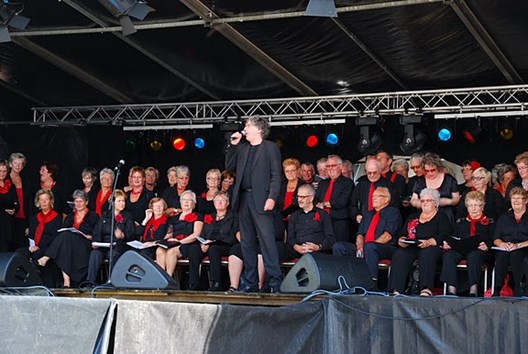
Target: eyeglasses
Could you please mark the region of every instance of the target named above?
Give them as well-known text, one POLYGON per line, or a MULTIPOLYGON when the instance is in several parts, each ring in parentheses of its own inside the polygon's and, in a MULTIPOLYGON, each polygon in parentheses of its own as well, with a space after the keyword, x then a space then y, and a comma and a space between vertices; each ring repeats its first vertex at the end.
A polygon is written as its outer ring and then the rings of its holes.
POLYGON ((308 198, 314 196, 312 195, 297 195, 298 200, 299 199, 303 199, 308 198))
POLYGON ((288 173, 294 173, 298 171, 295 169, 293 170, 286 170, 283 172, 288 173))
POLYGON ((517 165, 517 168, 519 171, 528 169, 528 165, 517 165))
POLYGON ((326 168, 334 168, 342 164, 340 163, 338 164, 326 164, 326 168))
POLYGON ((424 172, 427 173, 433 173, 437 171, 437 168, 433 168, 431 169, 424 169, 424 172))
POLYGON ((472 176, 472 178, 471 179, 475 181, 481 181, 485 179, 485 177, 483 176, 472 176))
POLYGON ((180 199, 181 202, 193 202, 193 200, 191 199, 183 198, 185 199, 180 199))
POLYGON ((413 169, 413 170, 421 168, 421 165, 412 166, 411 164, 411 169, 413 169))
POLYGON ((423 203, 430 203, 436 201, 433 199, 421 199, 420 202, 423 203))
POLYGON ((512 199, 510 200, 523 200, 527 198, 523 197, 519 197, 515 196, 510 198, 512 199))
POLYGON ((207 180, 218 180, 221 178, 215 177, 206 177, 207 180))

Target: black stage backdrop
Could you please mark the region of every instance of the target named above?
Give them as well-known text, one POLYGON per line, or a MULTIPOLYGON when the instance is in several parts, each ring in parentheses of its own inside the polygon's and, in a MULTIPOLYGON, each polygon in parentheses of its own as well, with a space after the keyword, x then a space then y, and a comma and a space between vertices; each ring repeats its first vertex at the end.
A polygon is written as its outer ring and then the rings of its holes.
MULTIPOLYGON (((141 132, 124 132, 120 126, 93 126, 45 127, 9 125, 0 127, 0 158, 7 158, 11 152, 23 152, 29 159, 24 175, 38 183, 38 167, 41 162, 49 160, 57 163, 61 169, 59 179, 65 191, 71 191, 81 186, 80 173, 85 166, 93 166, 99 170, 104 167, 113 168, 120 159, 124 159, 126 163, 119 186, 124 185, 129 168, 135 165, 157 167, 160 172, 159 188, 163 190, 166 185, 166 170, 171 166, 183 164, 191 168, 191 188, 199 193, 205 188, 205 172, 211 168, 223 169, 224 157, 225 133, 216 125, 210 130, 182 131, 178 132, 188 140, 185 151, 175 151, 171 146, 172 137, 176 135, 177 131, 141 132), (191 140, 197 133, 206 139, 206 148, 202 150, 193 149, 191 140), (164 144, 160 152, 152 151, 148 146, 149 142, 156 138, 164 144), (125 144, 125 140, 135 140, 135 150, 125 144)), ((491 119, 481 123, 484 130, 476 144, 470 144, 462 138, 462 130, 474 121, 466 119, 458 119, 456 126, 450 123, 455 135, 452 142, 445 144, 439 143, 435 137, 436 129, 447 124, 443 121, 429 119, 426 124, 422 124, 419 128, 427 134, 428 140, 423 149, 427 151, 432 151, 453 162, 458 163, 470 158, 477 158, 486 168, 492 168, 494 164, 501 162, 513 163, 515 155, 528 149, 528 125, 525 119, 511 120, 515 135, 511 141, 503 141, 498 135, 499 120, 491 119)), ((341 125, 286 127, 273 127, 270 139, 283 141, 281 149, 283 159, 289 157, 297 157, 301 162, 308 161, 315 163, 318 158, 332 153, 336 153, 354 162, 362 157, 356 147, 359 134, 358 128, 350 118, 348 124, 341 125), (331 131, 337 133, 340 138, 340 144, 336 147, 330 148, 324 144, 324 135, 331 131), (313 133, 318 134, 320 142, 318 148, 310 149, 304 145, 306 136, 313 133)), ((395 154, 401 154, 399 147, 403 133, 403 128, 398 122, 398 117, 384 118, 381 126, 371 129, 377 131, 383 139, 382 148, 395 154)))

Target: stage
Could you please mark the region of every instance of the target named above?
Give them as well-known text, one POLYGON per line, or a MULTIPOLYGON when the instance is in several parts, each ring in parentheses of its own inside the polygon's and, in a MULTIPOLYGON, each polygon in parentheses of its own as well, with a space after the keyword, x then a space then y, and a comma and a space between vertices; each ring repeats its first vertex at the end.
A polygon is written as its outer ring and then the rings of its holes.
POLYGON ((245 353, 413 353, 524 353, 528 352, 528 300, 512 298, 479 298, 382 296, 373 294, 355 295, 319 296, 300 304, 306 294, 233 294, 201 292, 125 290, 97 290, 93 292, 66 289, 53 291, 53 296, 0 296, 1 330, 0 344, 4 353, 38 352, 47 353, 245 353))

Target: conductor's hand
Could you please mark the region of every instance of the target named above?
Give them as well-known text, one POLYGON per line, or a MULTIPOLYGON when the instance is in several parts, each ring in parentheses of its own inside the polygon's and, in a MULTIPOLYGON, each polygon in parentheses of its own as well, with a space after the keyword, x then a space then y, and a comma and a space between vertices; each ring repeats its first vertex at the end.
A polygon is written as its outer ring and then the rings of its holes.
POLYGON ((231 135, 230 145, 237 145, 240 141, 243 135, 239 132, 236 132, 231 135))
POLYGON ((269 211, 273 210, 275 205, 275 201, 273 199, 269 198, 268 198, 265 203, 264 207, 264 211, 269 211))

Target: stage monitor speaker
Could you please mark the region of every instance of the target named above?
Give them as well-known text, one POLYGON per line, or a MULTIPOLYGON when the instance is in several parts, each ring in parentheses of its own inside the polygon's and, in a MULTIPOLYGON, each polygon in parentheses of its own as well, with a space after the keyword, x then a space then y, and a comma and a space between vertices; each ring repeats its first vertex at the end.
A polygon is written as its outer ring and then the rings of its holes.
POLYGON ((179 289, 179 284, 173 279, 157 264, 152 259, 145 257, 134 251, 127 251, 120 257, 113 268, 111 275, 111 283, 117 288, 150 289, 179 289))
POLYGON ((40 286, 42 285, 42 281, 35 267, 20 253, 0 253, 0 287, 19 287, 40 286))
POLYGON ((364 259, 348 256, 344 257, 320 254, 304 254, 291 269, 285 277, 280 288, 281 292, 288 293, 310 293, 318 289, 329 290, 335 290, 340 289, 337 277, 342 276, 350 287, 359 286, 369 290, 375 289, 376 284, 372 279, 366 263, 364 259))

